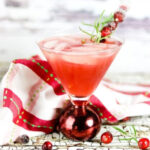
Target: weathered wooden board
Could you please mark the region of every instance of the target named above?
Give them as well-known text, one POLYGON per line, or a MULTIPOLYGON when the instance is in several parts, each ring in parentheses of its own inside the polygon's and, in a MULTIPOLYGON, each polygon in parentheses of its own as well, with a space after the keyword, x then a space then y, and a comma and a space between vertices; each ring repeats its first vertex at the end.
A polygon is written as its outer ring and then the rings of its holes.
POLYGON ((128 131, 128 128, 132 125, 134 125, 137 131, 137 134, 138 138, 145 137, 146 137, 150 138, 150 116, 146 116, 144 117, 135 117, 126 122, 121 122, 117 124, 111 125, 103 125, 101 130, 100 132, 93 140, 84 142, 79 142, 70 140, 65 137, 61 134, 55 133, 48 135, 47 135, 36 137, 31 138, 29 144, 25 145, 21 145, 1 146, 0 148, 3 150, 28 150, 40 150, 43 142, 49 140, 54 144, 53 149, 56 150, 101 150, 134 150, 138 149, 137 144, 133 141, 131 142, 118 140, 124 137, 117 131, 113 129, 113 126, 116 126, 123 129, 128 131), (105 131, 110 131, 113 135, 113 142, 110 144, 104 144, 100 143, 100 135, 105 131))

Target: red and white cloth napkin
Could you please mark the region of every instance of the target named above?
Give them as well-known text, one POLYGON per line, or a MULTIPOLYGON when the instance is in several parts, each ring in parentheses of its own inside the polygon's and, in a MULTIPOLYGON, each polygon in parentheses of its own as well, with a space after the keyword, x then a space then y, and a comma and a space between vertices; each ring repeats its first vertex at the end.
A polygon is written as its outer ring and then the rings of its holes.
MULTIPOLYGON (((29 136, 35 136, 40 135, 45 133, 49 133, 53 132, 57 118, 60 113, 68 103, 67 96, 62 86, 58 80, 50 65, 45 60, 41 60, 38 56, 36 56, 29 59, 17 59, 12 62, 8 71, 4 77, 1 83, 2 87, 0 101, 1 106, 0 109, 0 144, 12 142, 19 136, 25 134, 29 136)), ((101 118, 110 122, 116 122, 126 117, 132 116, 145 115, 150 115, 150 85, 136 85, 116 84, 109 81, 105 81, 103 80, 97 89, 94 93, 90 98, 90 105, 95 108, 101 118)))

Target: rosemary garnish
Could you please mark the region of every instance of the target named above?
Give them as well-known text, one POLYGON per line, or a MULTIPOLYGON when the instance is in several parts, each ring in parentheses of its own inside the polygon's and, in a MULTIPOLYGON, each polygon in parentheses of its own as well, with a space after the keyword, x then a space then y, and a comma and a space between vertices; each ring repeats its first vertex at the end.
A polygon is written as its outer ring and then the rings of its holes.
POLYGON ((137 137, 137 133, 135 128, 134 125, 130 126, 128 132, 117 127, 112 127, 119 132, 124 136, 126 137, 118 140, 124 140, 129 141, 133 140, 138 143, 137 137))
POLYGON ((93 31, 91 32, 86 31, 80 27, 79 26, 80 31, 81 31, 86 34, 90 36, 92 41, 99 43, 100 41, 107 38, 111 36, 112 35, 110 35, 103 37, 101 35, 101 30, 109 23, 113 21, 114 21, 114 14, 111 14, 107 17, 104 16, 104 12, 106 11, 103 10, 99 17, 99 18, 96 19, 94 23, 94 24, 81 23, 84 24, 82 25, 88 26, 93 28, 93 31))

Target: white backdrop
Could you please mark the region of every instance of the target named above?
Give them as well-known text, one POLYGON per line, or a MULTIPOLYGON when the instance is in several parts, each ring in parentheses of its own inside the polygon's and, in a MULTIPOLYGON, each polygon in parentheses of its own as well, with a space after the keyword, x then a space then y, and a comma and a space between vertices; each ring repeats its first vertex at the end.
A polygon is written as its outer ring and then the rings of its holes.
MULTIPOLYGON (((39 49, 36 44, 38 40, 52 35, 56 33, 78 31, 79 24, 83 21, 91 23, 98 15, 101 11, 105 9, 109 13, 114 10, 118 7, 121 0, 74 0, 20 0, 1 0, 0 3, 0 62, 6 61, 10 61, 16 58, 23 57, 28 57, 34 54, 41 54, 39 49)), ((125 22, 120 25, 115 34, 119 36, 125 40, 124 46, 115 60, 109 71, 110 72, 136 72, 149 73, 150 71, 150 30, 150 21, 149 0, 128 0, 130 8, 125 22)))

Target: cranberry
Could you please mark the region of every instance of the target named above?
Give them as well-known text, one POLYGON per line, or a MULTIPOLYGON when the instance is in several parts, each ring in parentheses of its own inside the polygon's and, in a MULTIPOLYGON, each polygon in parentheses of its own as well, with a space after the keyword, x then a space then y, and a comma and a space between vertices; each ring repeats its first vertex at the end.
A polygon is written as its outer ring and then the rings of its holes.
POLYGON ((126 7, 128 6, 122 5, 120 7, 121 10, 127 11, 128 8, 126 7))
POLYGON ((48 141, 46 141, 42 146, 42 150, 51 150, 52 148, 52 143, 48 141))
POLYGON ((138 145, 140 149, 147 149, 149 146, 150 142, 148 138, 142 138, 138 141, 138 145))
POLYGON ((23 136, 19 136, 14 143, 27 144, 29 141, 29 137, 26 135, 21 135, 23 136))
POLYGON ((22 135, 20 138, 21 142, 24 144, 28 143, 29 141, 29 137, 26 135, 22 135))
POLYGON ((117 22, 113 22, 109 23, 109 25, 111 29, 111 30, 115 30, 118 24, 117 22))
POLYGON ((124 14, 122 12, 118 11, 116 13, 115 11, 114 18, 115 22, 122 22, 124 18, 124 14))
POLYGON ((102 38, 103 37, 107 36, 111 34, 111 27, 110 26, 106 26, 102 29, 101 34, 102 38))
POLYGON ((108 144, 112 142, 113 138, 112 134, 108 131, 106 132, 104 132, 101 136, 101 142, 105 144, 108 144))

